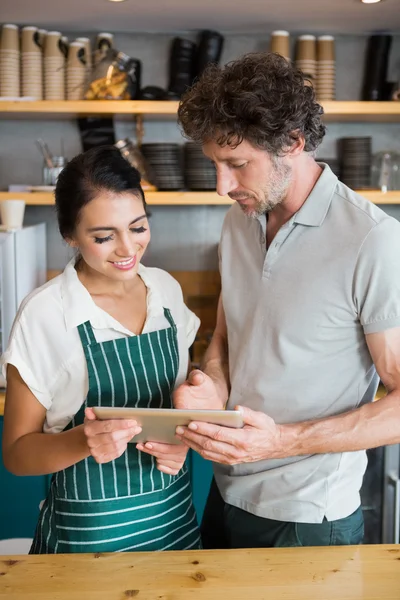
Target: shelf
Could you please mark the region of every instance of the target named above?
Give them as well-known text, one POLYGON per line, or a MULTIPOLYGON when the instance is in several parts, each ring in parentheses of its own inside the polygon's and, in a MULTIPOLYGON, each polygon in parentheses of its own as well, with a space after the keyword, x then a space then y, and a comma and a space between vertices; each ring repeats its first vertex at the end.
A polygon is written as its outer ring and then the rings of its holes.
MULTIPOLYGON (((107 101, 82 101, 0 101, 0 117, 9 119, 30 118, 40 118, 61 119, 91 115, 104 116, 111 116, 116 115, 128 117, 139 114, 149 117, 168 117, 175 118, 178 106, 178 101, 149 101, 143 100, 107 101)), ((326 121, 394 122, 400 120, 400 102, 328 101, 323 103, 326 121)))
POLYGON ((32 118, 67 119, 88 116, 88 115, 95 116, 111 117, 115 115, 130 117, 140 114, 149 117, 157 117, 158 116, 176 118, 178 103, 177 101, 139 101, 132 100, 116 101, 89 101, 82 100, 78 101, 0 101, 0 118, 15 119, 26 118, 32 118))
MULTIPOLYGON (((216 192, 172 191, 162 191, 158 192, 145 192, 148 205, 175 206, 216 205, 214 206, 228 205, 232 204, 232 200, 227 196, 221 197, 216 192)), ((24 199, 27 205, 54 205, 54 197, 52 193, 36 192, 29 193, 9 192, 0 192, 0 200, 13 199, 24 199)), ((378 190, 361 190, 357 192, 370 201, 375 204, 392 205, 400 204, 400 190, 383 193, 378 190)))

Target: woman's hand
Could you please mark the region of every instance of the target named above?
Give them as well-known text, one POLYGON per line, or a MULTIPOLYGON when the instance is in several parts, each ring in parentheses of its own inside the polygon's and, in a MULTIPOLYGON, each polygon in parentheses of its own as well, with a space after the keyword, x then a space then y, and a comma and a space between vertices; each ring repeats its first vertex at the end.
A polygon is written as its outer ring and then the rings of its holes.
POLYGON ((139 443, 136 446, 139 451, 145 452, 153 456, 157 459, 157 469, 162 472, 171 475, 176 475, 181 469, 185 461, 188 450, 188 447, 183 445, 177 445, 152 442, 146 442, 145 444, 139 443))
POLYGON ((85 417, 83 430, 90 453, 98 464, 110 462, 121 456, 126 450, 128 442, 135 436, 141 432, 141 428, 135 420, 122 419, 98 420, 96 417, 92 408, 85 408, 85 417))

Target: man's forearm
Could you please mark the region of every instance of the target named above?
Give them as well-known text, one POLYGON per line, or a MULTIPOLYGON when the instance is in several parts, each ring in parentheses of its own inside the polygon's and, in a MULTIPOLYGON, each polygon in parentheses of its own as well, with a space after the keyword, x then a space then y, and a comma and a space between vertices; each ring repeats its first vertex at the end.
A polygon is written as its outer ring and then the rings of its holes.
POLYGON ((230 387, 229 374, 228 350, 226 338, 218 333, 214 333, 210 344, 204 356, 201 367, 201 370, 209 376, 213 381, 217 389, 219 397, 223 400, 225 405, 229 396, 230 387))
POLYGON ((343 414, 318 420, 308 421, 280 426, 281 432, 281 446, 283 456, 291 456, 326 453, 348 452, 388 445, 400 442, 400 390, 391 392, 381 400, 343 414))

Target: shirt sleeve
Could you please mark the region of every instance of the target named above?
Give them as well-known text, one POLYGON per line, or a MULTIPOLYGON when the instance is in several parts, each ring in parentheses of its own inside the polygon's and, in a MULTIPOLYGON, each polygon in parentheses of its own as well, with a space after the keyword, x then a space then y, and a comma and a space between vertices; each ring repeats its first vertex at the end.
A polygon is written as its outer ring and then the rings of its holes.
POLYGON ((360 249, 356 263, 354 275, 354 286, 353 290, 356 309, 365 334, 375 333, 400 326, 400 223, 393 218, 388 217, 379 223, 369 232, 360 249))
POLYGON ((27 386, 37 399, 47 410, 51 407, 52 398, 43 380, 41 381, 39 365, 37 364, 40 359, 40 353, 35 342, 33 333, 31 332, 23 312, 17 316, 12 329, 7 349, 1 357, 0 362, 3 376, 6 380, 7 365, 12 364, 18 371, 21 377, 27 386))

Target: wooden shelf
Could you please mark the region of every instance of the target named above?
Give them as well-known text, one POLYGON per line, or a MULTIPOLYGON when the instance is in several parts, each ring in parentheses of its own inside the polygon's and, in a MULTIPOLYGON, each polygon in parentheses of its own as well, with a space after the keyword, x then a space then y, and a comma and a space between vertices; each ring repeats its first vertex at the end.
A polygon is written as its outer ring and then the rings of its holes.
MULTIPOLYGON (((232 204, 232 200, 227 196, 221 197, 216 192, 172 191, 160 191, 158 192, 146 192, 146 198, 149 205, 179 206, 216 205, 228 205, 232 204)), ((24 199, 27 205, 54 205, 54 197, 52 193, 36 192, 29 193, 9 192, 0 192, 0 200, 13 199, 24 199)), ((378 190, 360 190, 358 193, 373 203, 385 205, 391 204, 393 205, 400 204, 400 190, 383 193, 378 190)))
POLYGON ((324 119, 331 122, 335 121, 348 122, 391 122, 400 121, 400 102, 393 101, 381 102, 353 101, 328 101, 323 103, 325 115, 324 119))
MULTIPOLYGON (((30 118, 41 118, 60 119, 92 115, 103 116, 111 116, 116 115, 130 117, 139 114, 149 117, 176 117, 178 101, 148 101, 142 100, 134 101, 82 101, 0 101, 0 117, 9 119, 30 118)), ((394 122, 400 120, 400 102, 328 101, 323 103, 326 121, 394 122)))
POLYGON ((117 115, 131 117, 135 115, 143 115, 147 117, 155 117, 159 116, 176 118, 178 103, 177 101, 117 101, 89 101, 81 100, 79 101, 0 101, 0 117, 4 119, 34 118, 65 119, 88 116, 106 116, 110 117, 117 115))

